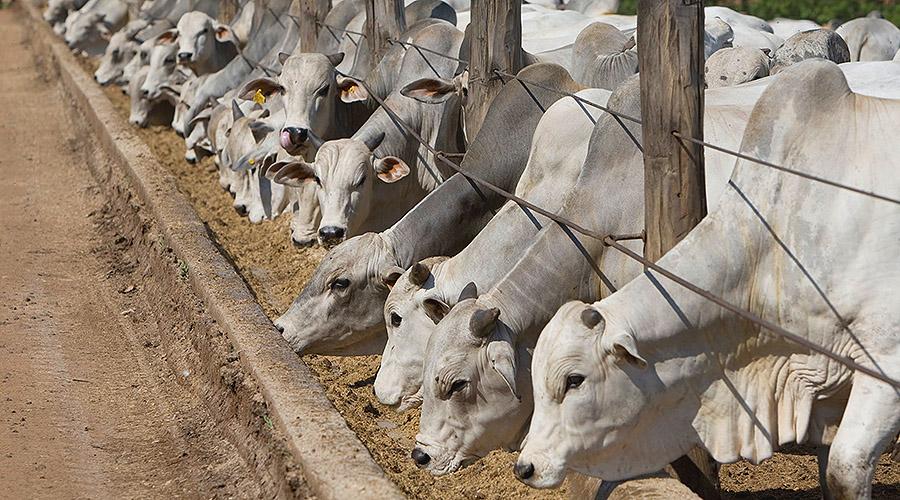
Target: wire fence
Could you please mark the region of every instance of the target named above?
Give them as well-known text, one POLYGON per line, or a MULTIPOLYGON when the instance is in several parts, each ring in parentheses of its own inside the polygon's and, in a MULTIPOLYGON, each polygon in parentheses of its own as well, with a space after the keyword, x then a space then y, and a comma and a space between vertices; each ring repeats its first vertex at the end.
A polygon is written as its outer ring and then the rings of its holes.
MULTIPOLYGON (((630 240, 644 240, 644 233, 620 235, 602 234, 584 227, 566 218, 532 203, 491 183, 463 169, 449 158, 454 157, 464 157, 464 153, 445 153, 436 149, 410 126, 379 96, 361 79, 339 73, 343 76, 354 78, 404 132, 428 150, 436 160, 467 179, 482 196, 475 184, 519 205, 523 210, 535 212, 556 223, 576 246, 589 264, 593 271, 610 291, 615 292, 616 288, 572 231, 597 240, 698 295, 712 302, 749 322, 845 366, 899 389, 900 382, 889 377, 885 373, 861 364, 848 357, 836 353, 726 300, 647 259, 619 242, 630 240)), ((673 131, 672 135, 679 141, 692 143, 789 174, 891 203, 900 205, 900 200, 795 170, 716 145, 673 131)), ((581 105, 584 112, 594 121, 583 105, 591 106, 613 116, 641 153, 644 149, 636 137, 621 120, 642 124, 640 119, 609 108, 572 93, 551 87, 495 68, 493 74, 507 82, 514 80, 520 84, 536 103, 540 105, 529 86, 572 98, 581 105)), ((468 65, 468 61, 438 52, 416 44, 391 38, 387 41, 409 48, 413 47, 424 58, 436 75, 440 75, 426 57, 426 53, 453 60, 468 65)), ((365 33, 330 26, 317 20, 316 24, 327 29, 338 43, 337 31, 365 38, 365 33)), ((269 77, 278 72, 273 69, 252 61, 239 51, 240 57, 253 68, 261 68, 269 77)), ((355 45, 359 43, 348 36, 355 45)), ((277 20, 278 16, 270 10, 277 20)))
MULTIPOLYGON (((836 353, 726 300, 647 259, 619 242, 627 240, 644 239, 644 234, 613 235, 600 233, 586 228, 568 219, 532 203, 489 182, 467 171, 448 159, 448 155, 436 149, 426 141, 361 80, 356 79, 404 132, 423 146, 442 164, 473 182, 522 207, 542 215, 557 224, 582 253, 594 272, 611 292, 615 292, 616 288, 571 230, 597 240, 687 289, 761 328, 843 365, 894 387, 900 390, 900 381, 894 380, 883 372, 861 364, 848 357, 836 353)), ((556 89, 500 71, 494 72, 514 79, 523 85, 530 85, 571 97, 576 100, 580 99, 615 117, 624 130, 629 130, 620 120, 625 119, 641 125, 640 120, 583 99, 576 95, 556 89)), ((697 141, 706 147, 713 147, 718 151, 797 175, 803 173, 748 156, 741 153, 690 138, 692 142, 697 141)), ((858 193, 895 203, 894 199, 804 174, 803 178, 809 178, 858 193)), ((636 146, 643 151, 635 136, 629 133, 636 146)), ((676 131, 672 134, 681 139, 689 139, 676 131)))

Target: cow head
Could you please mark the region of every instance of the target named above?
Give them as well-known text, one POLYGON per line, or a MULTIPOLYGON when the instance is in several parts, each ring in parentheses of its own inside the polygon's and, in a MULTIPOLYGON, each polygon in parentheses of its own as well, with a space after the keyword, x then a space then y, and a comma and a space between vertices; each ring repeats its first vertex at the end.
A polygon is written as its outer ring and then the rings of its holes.
POLYGON ((384 347, 383 305, 389 290, 403 272, 392 249, 380 233, 367 233, 352 238, 329 250, 311 278, 289 309, 275 321, 275 325, 297 354, 353 355, 358 354, 378 354, 384 347))
POLYGON ((296 187, 309 182, 318 184, 317 196, 322 213, 322 218, 318 232, 319 242, 325 245, 333 245, 341 242, 350 234, 356 233, 375 208, 375 182, 393 183, 407 176, 410 170, 406 163, 397 157, 389 156, 375 159, 374 152, 384 139, 384 132, 364 139, 353 138, 330 141, 320 146, 313 164, 300 160, 275 163, 266 175, 275 182, 296 187))
POLYGON ((111 83, 123 83, 122 78, 125 66, 133 59, 139 48, 138 42, 129 36, 126 31, 122 30, 112 35, 106 48, 106 50, 94 75, 95 80, 101 85, 107 85, 111 83))
POLYGON ((196 71, 216 54, 216 43, 232 43, 237 46, 238 42, 231 28, 218 22, 207 14, 199 11, 193 11, 184 14, 178 21, 176 29, 178 36, 177 62, 196 71))
MULTIPOLYGON (((140 43, 137 52, 125 66, 122 75, 123 85, 126 85, 128 90, 127 93, 131 94, 131 83, 136 73, 143 68, 149 66, 151 53, 155 43, 154 38, 140 43)), ((139 91, 139 85, 136 89, 139 91)))
POLYGON ((167 30, 155 38, 155 43, 150 53, 148 73, 143 84, 140 88, 141 96, 151 101, 161 98, 163 91, 163 86, 167 84, 176 70, 177 30, 167 30))
POLYGON ((317 233, 321 217, 321 213, 316 195, 317 187, 314 183, 305 183, 303 187, 288 187, 292 201, 291 236, 292 244, 297 248, 311 246, 317 242, 317 233))
POLYGON ((252 99, 259 95, 268 98, 275 94, 282 94, 285 111, 285 119, 280 138, 281 145, 289 154, 300 155, 309 150, 311 146, 318 146, 319 138, 330 125, 327 121, 334 118, 337 101, 336 76, 335 67, 343 60, 344 54, 340 53, 327 56, 313 53, 305 53, 296 55, 279 54, 283 65, 281 74, 274 78, 261 78, 250 81, 244 86, 239 95, 245 99, 252 99))
MULTIPOLYGON (((233 111, 235 118, 233 123, 226 133, 227 141, 225 148, 227 157, 233 160, 243 158, 254 150, 267 134, 272 132, 271 128, 264 122, 250 116, 244 116, 236 101, 232 101, 233 111)), ((256 223, 266 217, 259 187, 259 174, 262 163, 250 159, 250 163, 244 168, 238 169, 243 173, 238 189, 235 193, 233 208, 242 216, 249 216, 251 222, 256 223)))
POLYGON ((68 25, 65 32, 64 39, 67 44, 71 49, 82 51, 90 55, 98 55, 102 54, 109 39, 112 34, 112 28, 105 19, 103 14, 99 12, 90 12, 78 16, 72 23, 68 25))
POLYGON ((534 353, 533 370, 535 409, 527 439, 515 467, 515 473, 520 480, 534 487, 547 488, 558 486, 563 480, 567 469, 611 480, 623 479, 661 468, 691 448, 691 412, 679 411, 673 400, 697 400, 681 392, 667 401, 657 396, 666 388, 655 370, 648 368, 633 334, 612 322, 595 307, 579 302, 572 302, 561 307, 542 332, 534 353), (660 416, 665 414, 665 424, 660 425, 660 416))
POLYGON ((387 331, 387 340, 374 385, 375 394, 383 404, 397 407, 397 411, 405 411, 421 404, 422 370, 427 341, 438 322, 449 309, 439 298, 431 297, 435 279, 431 271, 434 266, 444 261, 448 257, 434 257, 415 264, 405 272, 392 288, 384 307, 384 314, 387 331))
POLYGON ((517 343, 509 328, 500 321, 500 310, 481 299, 465 298, 453 307, 428 340, 425 356, 422 389, 423 399, 419 431, 412 457, 418 466, 436 475, 451 473, 498 448, 515 449, 518 445, 532 410, 528 352, 517 343))

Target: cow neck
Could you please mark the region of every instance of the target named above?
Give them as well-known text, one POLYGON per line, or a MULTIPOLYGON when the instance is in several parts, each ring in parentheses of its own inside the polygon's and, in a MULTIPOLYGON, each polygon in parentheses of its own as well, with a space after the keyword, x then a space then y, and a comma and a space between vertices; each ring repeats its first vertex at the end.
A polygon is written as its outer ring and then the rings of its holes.
POLYGON ((383 232, 384 238, 392 243, 401 266, 407 268, 425 258, 437 255, 455 255, 472 240, 487 221, 485 204, 464 177, 457 174, 450 178, 436 190, 429 194, 410 211, 390 228, 383 232))
MULTIPOLYGON (((656 375, 666 383, 667 391, 684 390, 689 395, 677 404, 689 405, 694 413, 693 426, 703 443, 717 461, 729 463, 742 457, 754 461, 769 458, 778 444, 805 437, 815 393, 811 386, 788 372, 792 352, 797 350, 775 335, 760 335, 760 328, 737 318, 712 302, 649 270, 619 291, 596 305, 607 323, 603 335, 625 332, 636 337, 639 354, 645 358, 656 375)), ((748 258, 759 259, 765 236, 751 228, 739 237, 725 237, 735 225, 733 213, 721 210, 708 217, 678 245, 660 259, 659 265, 699 287, 742 307, 752 303, 753 288, 762 285, 754 280, 755 265, 748 258)))
POLYGON ((547 226, 518 262, 490 291, 480 297, 479 301, 501 309, 500 319, 524 345, 533 346, 544 325, 567 300, 593 298, 588 279, 590 268, 576 247, 567 241, 558 226, 547 226))

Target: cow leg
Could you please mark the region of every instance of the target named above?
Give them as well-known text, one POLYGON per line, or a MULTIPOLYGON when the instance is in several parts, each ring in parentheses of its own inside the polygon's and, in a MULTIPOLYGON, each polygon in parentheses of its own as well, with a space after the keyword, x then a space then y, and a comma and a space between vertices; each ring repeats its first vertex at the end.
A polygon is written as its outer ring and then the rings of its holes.
POLYGON ((871 498, 871 487, 876 463, 880 456, 894 440, 900 427, 900 412, 896 411, 900 403, 900 390, 894 388, 867 376, 856 373, 854 377, 853 385, 845 412, 828 454, 826 477, 827 486, 832 498, 839 499, 871 498))
POLYGON ((827 485, 827 470, 830 447, 825 445, 822 445, 817 448, 817 459, 820 488, 823 500, 834 500, 833 494, 831 495, 827 485))

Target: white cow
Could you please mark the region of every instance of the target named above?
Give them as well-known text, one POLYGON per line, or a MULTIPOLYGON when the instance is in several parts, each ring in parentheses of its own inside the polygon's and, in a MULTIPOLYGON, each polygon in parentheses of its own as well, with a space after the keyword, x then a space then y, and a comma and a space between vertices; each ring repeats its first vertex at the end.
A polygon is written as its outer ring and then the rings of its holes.
MULTIPOLYGON (((743 320, 653 271, 647 272, 610 297, 594 304, 570 303, 559 310, 542 335, 534 352, 535 410, 527 440, 516 466, 516 474, 529 485, 546 488, 560 484, 567 468, 615 481, 654 471, 700 444, 718 461, 726 464, 742 458, 757 463, 768 458, 780 445, 791 442, 831 445, 820 457, 828 493, 834 498, 869 498, 875 463, 882 452, 895 442, 900 426, 900 392, 895 388, 743 320)), ((825 349, 868 366, 895 380, 900 379, 900 312, 896 304, 900 271, 893 249, 900 234, 897 205, 739 160, 718 209, 659 261, 660 267, 790 330, 825 349)), ((868 97, 852 92, 842 71, 832 62, 810 60, 784 70, 762 96, 747 127, 741 149, 744 153, 845 184, 900 198, 900 150, 889 134, 900 118, 900 101, 868 97)))
POLYGON ((841 25, 836 31, 846 41, 850 51, 850 60, 854 62, 861 61, 886 61, 892 59, 900 47, 900 30, 887 20, 876 18, 867 17, 855 19, 841 25))

